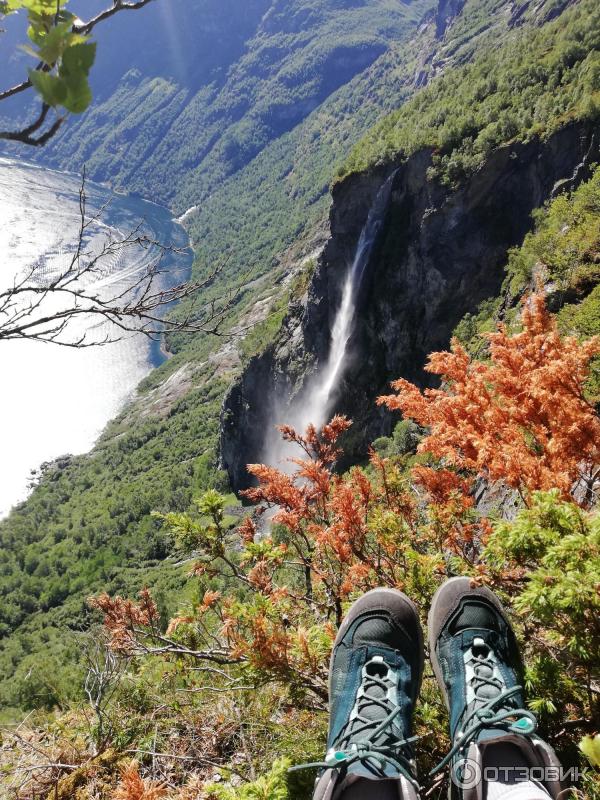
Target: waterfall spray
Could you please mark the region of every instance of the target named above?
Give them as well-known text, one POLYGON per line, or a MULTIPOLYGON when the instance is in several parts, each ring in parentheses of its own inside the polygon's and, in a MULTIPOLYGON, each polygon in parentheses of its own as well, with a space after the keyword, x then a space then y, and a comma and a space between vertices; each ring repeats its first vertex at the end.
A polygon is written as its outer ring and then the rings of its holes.
POLYGON ((281 462, 295 453, 292 446, 282 440, 273 425, 284 423, 292 425, 296 430, 303 433, 311 422, 318 429, 326 423, 333 409, 340 380, 345 368, 348 355, 348 344, 354 328, 356 307, 363 278, 371 260, 373 251, 384 223, 396 172, 392 172, 378 192, 360 236, 353 261, 345 277, 340 304, 332 328, 328 359, 309 381, 308 385, 287 408, 280 408, 268 433, 265 449, 265 462, 282 467, 281 462))

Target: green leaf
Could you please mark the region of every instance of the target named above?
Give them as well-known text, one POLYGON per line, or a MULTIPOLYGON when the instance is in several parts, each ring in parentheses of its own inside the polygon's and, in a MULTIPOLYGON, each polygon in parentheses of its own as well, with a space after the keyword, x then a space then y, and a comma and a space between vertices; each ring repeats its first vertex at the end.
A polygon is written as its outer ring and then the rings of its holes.
POLYGON ((35 58, 39 58, 39 54, 38 51, 31 47, 27 45, 20 45, 19 48, 21 50, 27 54, 35 58))
POLYGON ((91 102, 92 98, 91 90, 86 76, 80 75, 69 79, 67 83, 68 89, 66 98, 62 104, 70 113, 81 113, 87 109, 91 102))
POLYGON ((96 48, 96 44, 92 42, 86 43, 76 43, 70 46, 64 53, 61 68, 61 73, 68 74, 82 73, 87 76, 95 60, 96 48))
POLYGON ((600 767, 600 733, 595 736, 584 736, 580 743, 579 747, 582 752, 588 759, 591 765, 595 767, 600 767))
POLYGON ((197 501, 199 510, 203 515, 210 516, 216 519, 222 519, 225 503, 225 499, 220 493, 213 489, 208 491, 197 501))
MULTIPOLYGON (((49 16, 54 16, 57 11, 57 4, 56 0, 7 0, 8 7, 12 10, 17 10, 21 8, 25 8, 30 12, 37 14, 49 16)), ((61 0, 60 7, 62 7, 66 5, 67 0, 61 0)))
POLYGON ((92 99, 92 95, 87 76, 95 58, 96 47, 95 43, 79 43, 70 47, 64 52, 59 70, 59 77, 64 80, 67 90, 67 96, 63 102, 64 108, 73 113, 81 113, 87 109, 92 99))
POLYGON ((75 20, 75 16, 69 12, 62 11, 58 15, 39 14, 33 11, 28 11, 28 18, 29 26, 27 32, 29 39, 40 48, 44 47, 47 37, 57 28, 64 41, 64 45, 60 49, 60 53, 70 44, 75 43, 75 40, 86 39, 80 35, 72 33, 71 29, 75 20))
POLYGON ((71 43, 73 35, 71 31, 72 26, 70 21, 59 24, 50 28, 49 32, 41 33, 32 28, 28 32, 30 39, 40 46, 37 52, 37 56, 49 66, 53 66, 58 60, 71 43))
POLYGON ((66 83, 59 77, 48 73, 35 70, 29 70, 29 77, 33 85, 40 94, 44 102, 51 106, 55 107, 59 105, 63 105, 68 93, 66 83))

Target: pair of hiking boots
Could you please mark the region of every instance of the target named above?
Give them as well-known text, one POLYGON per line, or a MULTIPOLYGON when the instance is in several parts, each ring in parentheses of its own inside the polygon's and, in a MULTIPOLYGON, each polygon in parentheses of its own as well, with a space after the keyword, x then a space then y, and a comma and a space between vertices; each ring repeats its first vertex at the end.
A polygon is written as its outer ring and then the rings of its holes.
MULTIPOLYGON (((315 789, 314 800, 335 800, 349 796, 417 800, 419 788, 416 776, 412 730, 412 715, 420 688, 424 663, 423 635, 416 607, 404 593, 391 589, 373 589, 354 603, 343 622, 335 641, 330 666, 330 721, 326 760, 312 765, 323 769, 315 789)), ((535 734, 536 718, 525 708, 521 680, 522 665, 515 636, 500 601, 487 587, 472 588, 469 578, 452 578, 434 596, 428 619, 429 651, 433 669, 449 711, 452 748, 434 772, 450 764, 452 793, 466 800, 482 800, 484 791, 482 778, 486 749, 501 742, 515 753, 518 764, 536 768, 538 774, 556 775, 561 768, 552 749, 535 734)), ((560 781, 547 779, 537 783, 554 799, 561 793, 560 781)))

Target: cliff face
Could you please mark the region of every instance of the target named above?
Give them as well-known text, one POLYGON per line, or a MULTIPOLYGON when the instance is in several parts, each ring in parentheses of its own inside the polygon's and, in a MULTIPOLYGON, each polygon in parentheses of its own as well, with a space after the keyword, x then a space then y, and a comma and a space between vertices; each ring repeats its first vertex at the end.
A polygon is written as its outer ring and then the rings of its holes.
POLYGON ((426 178, 432 155, 427 151, 416 153, 404 164, 350 177, 334 188, 330 222, 331 234, 304 299, 291 308, 276 342, 250 363, 224 400, 221 418, 221 460, 237 491, 249 484, 245 464, 260 460, 265 433, 274 422, 273 409, 299 393, 307 378, 327 356, 330 332, 338 305, 342 281, 353 258, 356 246, 370 207, 383 181, 396 169, 391 200, 383 233, 362 288, 355 327, 349 347, 351 355, 339 387, 335 409, 355 420, 344 445, 349 463, 363 457, 372 439, 389 433, 395 421, 392 415, 375 407, 375 398, 388 389, 390 380, 402 376, 423 386, 432 380, 422 369, 429 352, 447 347, 453 329, 466 312, 474 311, 483 299, 499 295, 508 248, 520 244, 531 225, 531 212, 555 194, 589 177, 588 165, 600 157, 598 141, 591 126, 572 123, 546 140, 504 147, 494 152, 484 166, 455 191, 426 178))
POLYGON ((444 35, 449 25, 461 12, 465 4, 466 0, 439 0, 438 6, 435 15, 436 37, 440 38, 444 35))

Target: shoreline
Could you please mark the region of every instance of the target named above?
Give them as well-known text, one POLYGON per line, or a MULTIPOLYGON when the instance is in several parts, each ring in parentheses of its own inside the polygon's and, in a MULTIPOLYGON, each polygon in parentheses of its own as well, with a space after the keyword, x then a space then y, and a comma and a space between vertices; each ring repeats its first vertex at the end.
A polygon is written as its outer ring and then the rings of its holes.
MULTIPOLYGON (((74 351, 57 346, 42 349, 37 342, 5 342, 8 369, 16 358, 19 362, 17 389, 4 403, 5 420, 11 419, 11 428, 5 432, 8 444, 2 470, 5 495, 0 501, 0 521, 6 518, 32 494, 29 485, 32 467, 39 471, 41 465, 60 457, 66 452, 78 456, 92 451, 108 425, 138 396, 139 385, 156 369, 172 357, 161 338, 144 344, 136 336, 118 345, 74 351), (27 408, 46 386, 48 391, 44 403, 38 404, 33 428, 28 420, 27 408), (7 455, 14 450, 20 454, 17 461, 7 455), (35 387, 29 385, 36 375, 40 376, 35 387), (70 350, 71 356, 66 361, 66 350, 70 350)), ((16 273, 36 254, 40 256, 53 249, 64 227, 63 243, 67 246, 71 236, 71 212, 78 201, 77 193, 81 174, 46 167, 0 152, 0 169, 5 173, 1 200, 9 213, 6 240, 3 244, 3 256, 16 273), (65 219, 48 224, 48 215, 39 212, 47 206, 65 219), (39 181, 30 178, 33 170, 39 175, 39 181), (57 197, 62 198, 57 209, 57 197)), ((181 252, 167 254, 165 282, 179 283, 190 279, 195 255, 187 231, 174 217, 171 209, 136 195, 118 192, 111 187, 86 179, 88 190, 88 213, 94 214, 106 198, 113 201, 103 220, 121 232, 143 220, 154 240, 179 247, 181 252)))

